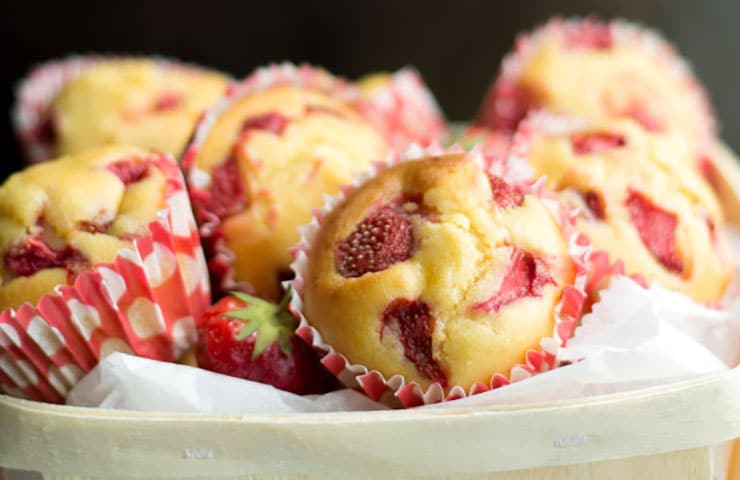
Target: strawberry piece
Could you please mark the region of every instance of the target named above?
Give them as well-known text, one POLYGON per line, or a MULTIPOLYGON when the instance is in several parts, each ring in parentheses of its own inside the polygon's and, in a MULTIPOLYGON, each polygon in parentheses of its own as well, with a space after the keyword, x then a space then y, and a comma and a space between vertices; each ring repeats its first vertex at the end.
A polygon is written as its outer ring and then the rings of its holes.
POLYGON ((577 155, 598 154, 616 148, 623 147, 626 143, 625 139, 622 135, 606 132, 585 132, 571 135, 570 140, 573 151, 577 155))
POLYGON ((128 159, 115 162, 107 165, 106 169, 114 174, 127 186, 133 183, 140 181, 148 175, 148 166, 147 162, 139 161, 135 159, 128 159))
POLYGON ((356 226, 349 236, 340 242, 336 254, 336 269, 345 278, 359 277, 367 273, 382 271, 399 262, 405 261, 412 256, 415 248, 415 242, 412 226, 409 220, 409 214, 397 205, 386 205, 375 211, 356 226))
POLYGON ((488 300, 475 304, 473 308, 489 312, 497 312, 504 306, 521 298, 541 296, 543 288, 549 284, 556 284, 553 279, 545 270, 544 260, 535 257, 531 254, 515 247, 510 255, 511 262, 508 270, 504 276, 498 291, 488 300))
POLYGON ((683 264, 677 250, 675 237, 678 220, 676 215, 655 205, 652 201, 637 191, 631 191, 626 203, 633 224, 637 230, 643 243, 657 260, 670 271, 680 275, 683 271, 683 264))
POLYGON ((603 199, 600 194, 592 190, 588 190, 590 191, 580 193, 588 209, 591 213, 594 218, 601 220, 605 220, 605 208, 603 199))
POLYGON ((261 299, 240 293, 225 297, 210 308, 205 314, 199 330, 199 339, 197 351, 199 366, 209 370, 228 375, 268 384, 280 389, 298 394, 313 394, 324 393, 335 388, 336 380, 321 364, 315 351, 294 333, 298 321, 288 308, 290 296, 289 291, 279 306, 261 299))
POLYGON ((156 112, 161 112, 170 110, 178 108, 182 103, 183 97, 180 93, 176 92, 163 92, 157 99, 151 109, 156 112))
POLYGON ((244 123, 242 127, 242 133, 254 130, 261 130, 268 131, 276 135, 281 135, 284 129, 290 120, 278 112, 270 112, 268 113, 248 118, 244 123))
POLYGON ((62 250, 53 250, 39 237, 29 237, 24 244, 10 248, 4 256, 4 266, 6 271, 17 277, 21 276, 25 277, 30 276, 43 269, 56 268, 63 268, 72 273, 78 271, 86 261, 85 257, 77 250, 68 245, 62 250))
POLYGON ((444 387, 448 386, 446 376, 433 356, 432 347, 432 334, 436 321, 426 303, 420 300, 412 301, 400 298, 394 300, 384 309, 381 319, 382 326, 380 333, 381 339, 386 327, 396 325, 398 329, 398 340, 403 346, 405 358, 412 362, 420 373, 430 380, 440 383, 444 387))
POLYGON ((247 204, 247 199, 246 188, 238 167, 236 157, 230 156, 226 161, 212 169, 211 176, 211 186, 209 192, 204 192, 199 200, 207 210, 220 218, 226 217, 241 212, 247 204))
POLYGON ((522 205, 524 201, 524 197, 523 193, 502 179, 496 176, 490 175, 489 179, 492 191, 494 202, 502 208, 508 208, 522 205))

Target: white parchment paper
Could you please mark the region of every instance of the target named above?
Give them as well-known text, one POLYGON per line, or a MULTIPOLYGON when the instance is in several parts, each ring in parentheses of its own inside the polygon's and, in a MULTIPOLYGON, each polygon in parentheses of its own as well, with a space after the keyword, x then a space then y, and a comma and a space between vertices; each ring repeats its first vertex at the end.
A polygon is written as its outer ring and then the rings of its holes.
MULTIPOLYGON (((611 393, 669 383, 730 368, 738 363, 740 339, 740 315, 731 310, 714 310, 696 304, 682 295, 655 286, 647 291, 626 277, 618 277, 601 295, 601 300, 586 317, 561 355, 561 360, 570 360, 572 364, 496 390, 455 401, 420 408, 440 408, 538 402, 611 393)), ((195 412, 224 414, 310 412, 380 409, 384 407, 351 390, 301 397, 258 383, 230 377, 187 366, 172 364, 116 353, 106 358, 75 387, 68 398, 68 403, 73 405, 156 412, 195 412)))

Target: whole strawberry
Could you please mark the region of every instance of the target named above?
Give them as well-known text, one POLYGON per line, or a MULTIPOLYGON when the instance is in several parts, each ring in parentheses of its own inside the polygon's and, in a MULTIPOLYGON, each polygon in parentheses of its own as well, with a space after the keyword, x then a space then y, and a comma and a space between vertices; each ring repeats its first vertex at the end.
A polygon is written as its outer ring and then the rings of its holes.
POLYGON ((220 300, 205 313, 200 329, 197 355, 199 366, 212 371, 272 385, 277 388, 297 394, 314 394, 327 392, 335 386, 336 380, 321 364, 315 351, 294 333, 298 320, 288 309, 290 290, 279 305, 248 295, 237 292, 220 300))

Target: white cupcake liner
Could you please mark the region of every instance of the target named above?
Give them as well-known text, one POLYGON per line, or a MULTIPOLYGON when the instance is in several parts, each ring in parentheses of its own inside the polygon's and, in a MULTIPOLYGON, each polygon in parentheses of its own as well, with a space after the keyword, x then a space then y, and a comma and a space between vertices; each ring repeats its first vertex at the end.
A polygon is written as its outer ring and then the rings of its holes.
POLYGON ((358 107, 362 114, 388 138, 392 146, 397 150, 403 150, 412 144, 429 145, 443 140, 447 133, 447 126, 443 113, 432 93, 426 85, 418 71, 412 67, 405 67, 392 74, 388 80, 365 96, 368 102, 361 102, 358 107))
POLYGON ((379 372, 359 364, 353 364, 340 352, 335 351, 332 346, 324 342, 320 333, 302 313, 305 274, 312 245, 326 215, 345 199, 348 194, 381 171, 405 161, 446 154, 466 153, 484 169, 492 169, 493 163, 477 151, 467 152, 459 146, 443 149, 435 146, 427 149, 414 146, 404 154, 391 154, 386 160, 357 177, 352 185, 347 186, 336 196, 326 196, 324 208, 316 211, 311 223, 299 229, 302 239, 292 250, 295 259, 291 266, 296 276, 292 281, 286 282, 295 291, 290 308, 301 318, 296 333, 308 343, 313 346, 322 357, 322 363, 347 387, 360 389, 373 399, 393 407, 410 407, 462 398, 522 380, 557 367, 560 363, 557 357, 559 349, 567 343, 579 319, 582 308, 590 293, 587 288, 595 283, 592 279, 605 274, 603 263, 592 261, 593 252, 586 237, 574 230, 575 212, 566 212, 555 195, 545 191, 542 186, 542 182, 518 183, 519 187, 541 199, 560 221, 569 244, 570 255, 576 267, 576 277, 572 285, 566 286, 561 299, 555 309, 555 321, 552 336, 541 340, 539 349, 526 351, 525 362, 513 367, 508 376, 495 373, 488 384, 477 383, 467 390, 460 386, 452 386, 446 395, 443 388, 439 383, 432 384, 425 390, 415 382, 409 382, 401 375, 395 375, 387 378, 379 372))

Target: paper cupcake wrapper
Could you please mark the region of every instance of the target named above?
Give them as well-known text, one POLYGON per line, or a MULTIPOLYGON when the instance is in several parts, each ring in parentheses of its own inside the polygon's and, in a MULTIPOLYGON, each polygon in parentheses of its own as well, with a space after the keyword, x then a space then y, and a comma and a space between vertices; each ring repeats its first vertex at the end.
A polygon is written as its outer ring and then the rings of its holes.
POLYGON ((485 96, 478 113, 478 119, 484 125, 514 132, 519 120, 527 108, 517 94, 517 81, 523 69, 544 40, 555 37, 570 41, 589 40, 596 34, 608 34, 613 44, 635 44, 652 57, 654 62, 664 66, 685 88, 685 101, 693 103, 697 114, 703 122, 707 138, 716 134, 717 127, 712 107, 707 94, 688 63, 662 35, 640 25, 620 19, 603 22, 593 18, 555 18, 532 31, 517 36, 513 51, 506 55, 502 61, 500 72, 485 96))
POLYGON ((198 200, 206 195, 211 181, 210 173, 197 168, 195 162, 198 152, 218 118, 244 97, 279 86, 296 86, 322 92, 333 98, 352 104, 360 111, 370 111, 372 107, 359 107, 360 103, 364 102, 360 90, 351 82, 333 75, 322 69, 306 64, 296 66, 290 63, 270 65, 256 70, 242 81, 231 85, 220 99, 204 112, 196 127, 192 140, 181 160, 185 173, 208 262, 212 285, 216 295, 236 290, 254 293, 251 284, 234 281, 234 263, 235 255, 224 243, 220 218, 205 208, 198 200))
POLYGON ((133 241, 133 250, 122 249, 113 262, 94 265, 90 270, 80 274, 71 286, 58 286, 53 293, 44 295, 36 305, 24 304, 16 310, 9 308, 0 313, 0 387, 8 394, 55 403, 63 402, 71 388, 106 355, 119 351, 164 361, 173 361, 196 341, 196 324, 210 303, 210 292, 205 261, 182 176, 174 159, 163 155, 157 165, 168 177, 167 205, 148 226, 148 232, 133 241))
POLYGON ((149 58, 168 68, 189 69, 206 69, 197 65, 159 56, 152 57, 105 55, 77 55, 57 60, 53 60, 36 66, 18 85, 12 115, 12 121, 15 132, 28 162, 36 163, 52 159, 54 152, 50 133, 53 126, 53 119, 51 115, 51 107, 54 100, 67 84, 96 63, 104 61, 149 58))
POLYGON ((476 147, 485 157, 491 157, 493 163, 499 163, 506 162, 511 147, 512 139, 511 133, 498 130, 494 130, 478 125, 463 125, 458 127, 457 131, 452 132, 449 136, 448 144, 457 144, 468 150, 476 147))
POLYGON ((442 141, 446 134, 446 123, 443 114, 434 97, 417 71, 411 67, 406 67, 393 74, 387 81, 367 95, 367 102, 360 102, 358 107, 363 115, 388 138, 392 146, 398 150, 403 150, 412 144, 428 145, 442 141))
POLYGON ((311 223, 299 229, 302 239, 292 250, 295 259, 291 266, 296 277, 286 284, 291 286, 295 293, 290 307, 301 319, 296 332, 302 339, 315 348, 322 357, 322 363, 347 387, 359 389, 375 400, 393 407, 411 407, 461 398, 504 386, 560 366, 557 357, 559 349, 567 343, 577 325, 584 303, 590 294, 587 288, 592 277, 603 274, 601 265, 592 262, 593 252, 585 236, 575 231, 575 212, 566 212, 556 195, 544 190, 542 182, 518 183, 517 186, 541 199, 560 221, 565 235, 569 242, 569 252, 576 269, 576 276, 573 284, 565 287, 561 299, 555 309, 555 320, 552 336, 541 340, 540 348, 527 351, 524 362, 513 367, 508 375, 494 374, 488 384, 477 383, 467 390, 460 386, 453 386, 446 395, 443 388, 438 382, 431 385, 425 390, 415 382, 408 382, 401 374, 387 378, 382 374, 363 365, 353 364, 340 352, 335 351, 332 346, 324 342, 319 331, 313 327, 302 312, 302 298, 308 258, 314 241, 326 215, 362 184, 384 170, 405 161, 451 153, 467 153, 486 170, 497 165, 478 151, 466 152, 462 147, 454 146, 447 149, 436 147, 425 149, 413 146, 403 155, 393 154, 384 162, 376 164, 374 168, 358 176, 353 184, 342 189, 340 194, 333 197, 327 196, 324 207, 316 212, 311 223))

